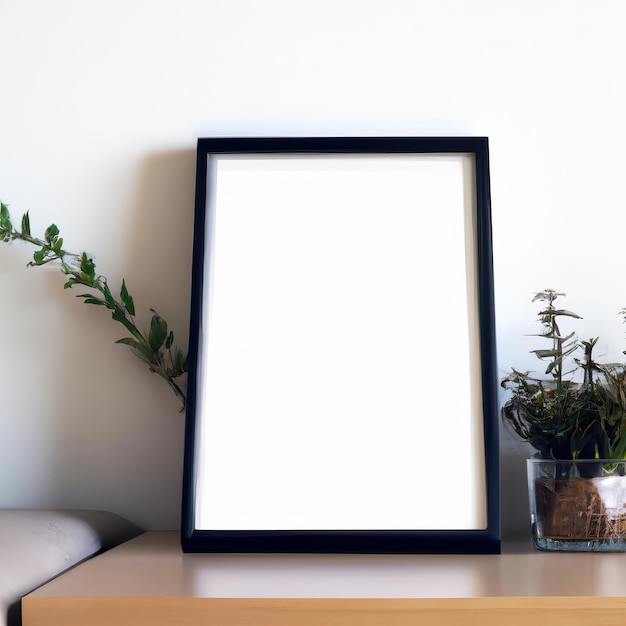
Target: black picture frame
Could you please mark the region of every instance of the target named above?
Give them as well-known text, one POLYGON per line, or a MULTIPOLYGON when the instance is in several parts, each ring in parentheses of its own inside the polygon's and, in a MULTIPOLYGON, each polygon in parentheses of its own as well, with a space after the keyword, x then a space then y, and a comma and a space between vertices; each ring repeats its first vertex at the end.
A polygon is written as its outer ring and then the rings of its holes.
POLYGON ((307 137, 303 138, 202 138, 198 140, 188 393, 186 421, 181 542, 184 552, 223 553, 496 553, 500 551, 497 392, 488 138, 482 137, 307 137), (385 336, 396 332, 389 389, 369 393, 388 372, 379 362, 388 355, 385 336), (224 364, 235 350, 218 342, 219 334, 230 323, 239 325, 222 334, 238 340, 249 326, 254 328, 238 348, 239 356, 224 364), (322 317, 329 327, 302 350, 292 348, 294 341, 315 332, 322 317), (357 368, 346 404, 336 379, 357 368), (382 356, 363 367, 363 345, 379 345, 382 356), (442 346, 448 328, 457 329, 469 346, 455 340, 442 346), (353 300, 344 290, 357 283, 354 311, 341 318, 353 300), (429 518, 430 497, 437 499, 440 517, 429 518), (470 491, 469 503, 454 510, 460 493, 470 491), (249 354, 245 352, 268 327, 273 339, 262 338, 249 354), (318 344, 336 331, 333 341, 317 355, 318 344), (284 356, 275 358, 273 346, 280 346, 285 333, 284 356), (417 373, 402 386, 398 381, 414 366, 417 373), (334 346, 345 341, 348 347, 336 358, 334 346), (303 396, 319 401, 307 419, 309 404, 303 396), (363 313, 374 316, 357 330, 363 313), (426 467, 415 465, 435 450, 426 467), (469 490, 463 481, 468 472, 473 476, 469 490), (325 371, 345 359, 332 376, 325 371), (276 375, 292 383, 275 386, 276 375), (383 277, 371 278, 385 262, 383 277), (356 415, 343 418, 354 402, 356 415), (393 420, 412 401, 405 417, 393 420), (277 282, 257 292, 256 285, 277 282), (400 324, 397 312, 409 311, 400 324), (295 386, 294 398, 282 399, 295 386), (387 411, 387 398, 398 402, 387 411), (277 259, 264 260, 278 248, 277 259), (422 342, 428 341, 429 351, 422 353, 422 342), (342 319, 337 332, 333 315, 342 319), (397 524, 391 514, 399 507, 397 524))

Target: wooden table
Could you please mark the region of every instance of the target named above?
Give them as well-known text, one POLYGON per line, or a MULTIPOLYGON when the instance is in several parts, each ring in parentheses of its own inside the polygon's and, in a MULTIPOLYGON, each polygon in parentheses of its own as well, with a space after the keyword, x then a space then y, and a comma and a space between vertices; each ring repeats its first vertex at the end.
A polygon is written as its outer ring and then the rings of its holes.
POLYGON ((534 551, 530 545, 505 544, 501 555, 202 555, 181 553, 178 532, 148 532, 75 568, 23 598, 23 626, 128 626, 132 625, 169 626, 403 626, 413 625, 548 626, 609 625, 626 623, 626 554, 546 553, 534 551))

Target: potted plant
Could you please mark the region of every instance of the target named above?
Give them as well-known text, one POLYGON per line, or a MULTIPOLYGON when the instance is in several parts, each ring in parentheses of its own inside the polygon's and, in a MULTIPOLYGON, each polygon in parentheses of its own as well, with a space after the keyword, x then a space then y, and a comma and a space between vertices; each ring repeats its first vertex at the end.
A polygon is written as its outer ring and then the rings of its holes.
POLYGON ((565 294, 549 289, 536 294, 532 300, 544 303, 539 315, 543 331, 536 336, 548 342, 547 346, 531 351, 548 364, 542 377, 513 369, 500 383, 511 393, 502 410, 503 419, 520 438, 528 442, 537 452, 527 463, 532 530, 536 548, 548 550, 592 551, 626 551, 626 366, 622 364, 602 364, 593 360, 593 351, 598 338, 579 342, 574 332, 565 333, 560 329, 561 319, 581 319, 579 315, 555 305, 556 300, 565 294))

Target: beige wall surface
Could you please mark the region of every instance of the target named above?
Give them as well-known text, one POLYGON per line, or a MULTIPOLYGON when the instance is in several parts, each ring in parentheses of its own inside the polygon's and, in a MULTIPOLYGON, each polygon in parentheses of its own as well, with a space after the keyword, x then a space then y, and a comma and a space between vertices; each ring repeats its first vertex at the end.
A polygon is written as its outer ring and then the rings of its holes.
MULTIPOLYGON (((138 306, 141 325, 149 323, 148 307, 159 309, 184 345, 188 335, 195 142, 198 136, 411 135, 474 135, 490 137, 499 368, 503 374, 509 367, 536 368, 531 355, 537 307, 529 302, 534 292, 549 287, 568 292, 567 306, 585 317, 573 327, 583 340, 600 334, 598 357, 617 360, 626 346, 618 310, 626 304, 622 265, 626 199, 623 184, 626 95, 624 22, 626 5, 618 0, 439 0, 184 0, 4 0, 0 5, 2 60, 0 64, 0 197, 17 217, 30 208, 33 231, 40 233, 53 221, 59 225, 68 250, 89 250, 116 290, 124 276, 138 306)), ((0 507, 77 507, 110 509, 154 530, 179 526, 183 425, 175 397, 128 350, 112 343, 123 335, 102 310, 86 306, 61 289, 63 278, 52 271, 24 268, 32 251, 18 243, 0 246, 0 395, 0 507)), ((504 531, 527 530, 523 448, 505 434, 503 438, 504 531)), ((451 455, 443 428, 441 453, 451 455)))

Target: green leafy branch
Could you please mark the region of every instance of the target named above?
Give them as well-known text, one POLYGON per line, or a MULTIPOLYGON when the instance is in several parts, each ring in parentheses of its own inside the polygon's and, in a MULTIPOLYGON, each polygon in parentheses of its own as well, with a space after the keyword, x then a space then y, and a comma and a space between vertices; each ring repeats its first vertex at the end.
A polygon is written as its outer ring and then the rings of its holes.
POLYGON ((166 381, 181 402, 181 411, 185 409, 186 396, 176 380, 187 372, 187 357, 180 347, 174 344, 174 333, 168 330, 167 322, 154 309, 150 309, 152 315, 149 332, 143 332, 137 327, 134 320, 135 312, 134 302, 123 279, 119 299, 114 297, 105 277, 97 273, 93 258, 85 252, 75 254, 63 249, 63 239, 56 224, 49 225, 42 239, 32 236, 28 211, 23 215, 20 230, 14 229, 7 204, 0 203, 0 240, 9 243, 15 240, 19 240, 35 245, 38 249, 34 252, 32 261, 28 263, 29 267, 45 265, 52 262, 57 262, 60 269, 68 278, 64 285, 65 290, 79 285, 89 288, 94 291, 76 295, 86 303, 105 307, 112 312, 112 319, 124 326, 131 335, 115 342, 129 346, 138 357, 148 364, 150 371, 159 375, 166 381))

